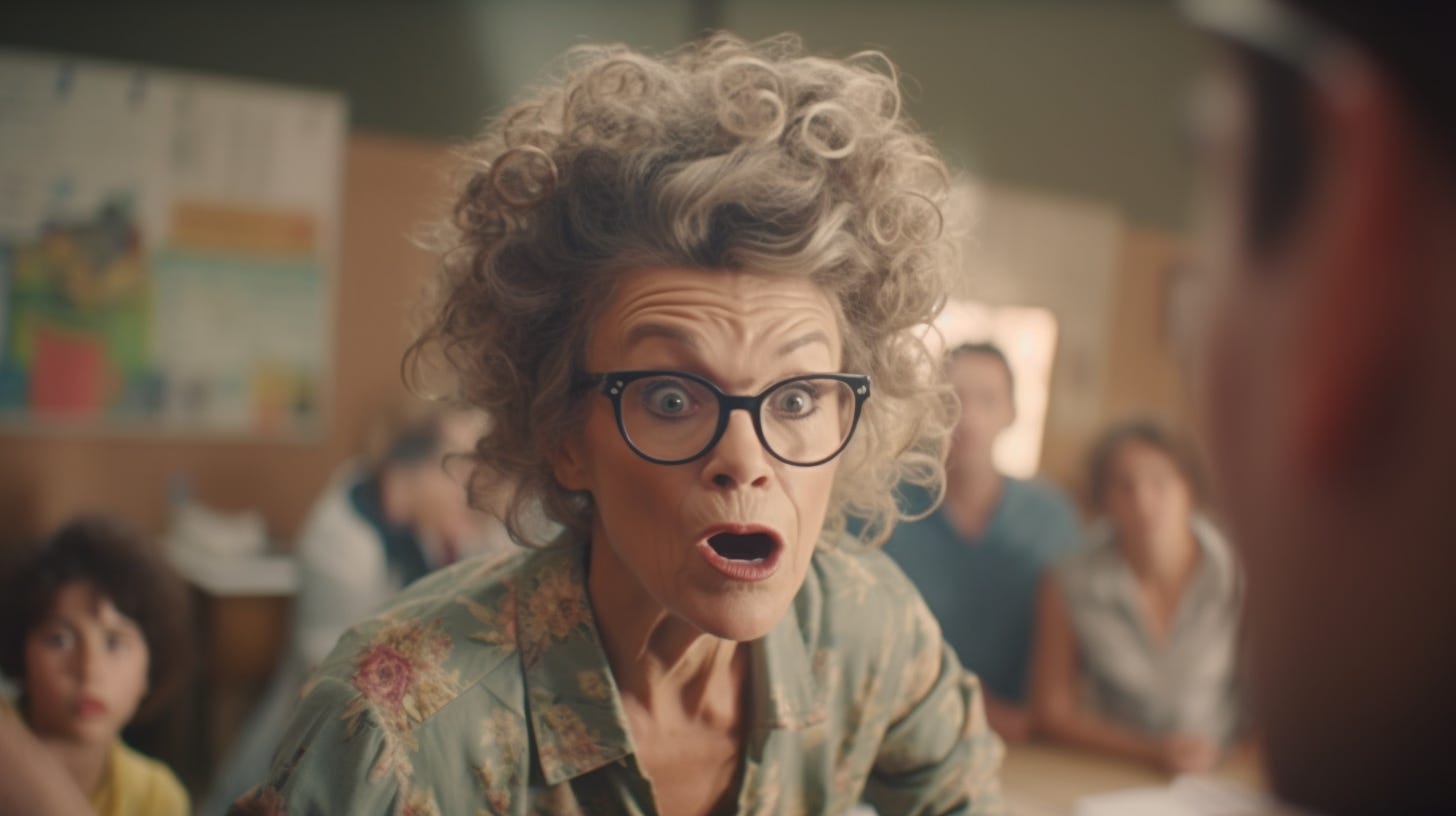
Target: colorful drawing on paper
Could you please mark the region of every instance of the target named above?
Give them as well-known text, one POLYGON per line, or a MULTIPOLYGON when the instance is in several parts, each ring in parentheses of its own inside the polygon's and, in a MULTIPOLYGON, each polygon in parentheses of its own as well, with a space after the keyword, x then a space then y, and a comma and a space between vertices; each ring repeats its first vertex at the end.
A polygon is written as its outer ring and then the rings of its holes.
POLYGON ((26 427, 238 434, 280 438, 315 436, 326 416, 332 286, 345 115, 338 95, 215 79, 137 66, 97 63, 0 49, 0 423, 26 427))

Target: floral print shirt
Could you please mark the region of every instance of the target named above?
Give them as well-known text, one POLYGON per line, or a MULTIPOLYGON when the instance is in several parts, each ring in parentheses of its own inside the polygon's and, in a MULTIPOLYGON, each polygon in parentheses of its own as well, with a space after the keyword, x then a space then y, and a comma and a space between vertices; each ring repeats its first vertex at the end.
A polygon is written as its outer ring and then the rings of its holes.
MULTIPOLYGON (((597 632, 585 584, 586 543, 565 542, 485 567, 466 562, 415 583, 385 613, 347 633, 309 684, 268 779, 235 804, 232 813, 467 814, 656 814, 652 784, 637 762, 625 710, 597 632)), ((1002 812, 997 774, 1003 748, 986 723, 978 680, 960 667, 914 588, 884 554, 848 543, 817 550, 804 584, 780 625, 750 646, 747 728, 735 811, 744 814, 842 814, 866 800, 882 814, 989 814, 1002 812)))

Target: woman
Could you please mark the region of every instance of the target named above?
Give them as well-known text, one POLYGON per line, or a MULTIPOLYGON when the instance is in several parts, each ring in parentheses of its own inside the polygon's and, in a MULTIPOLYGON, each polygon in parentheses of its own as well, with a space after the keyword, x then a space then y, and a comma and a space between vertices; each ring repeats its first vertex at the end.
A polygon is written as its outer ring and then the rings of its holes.
POLYGON ((986 728, 978 684, 957 663, 913 588, 882 554, 841 540, 847 509, 883 531, 894 519, 892 486, 916 466, 936 474, 949 417, 925 347, 908 332, 931 317, 943 297, 950 254, 938 226, 947 177, 939 157, 900 117, 898 88, 878 55, 841 62, 806 57, 790 37, 753 46, 719 35, 656 60, 619 47, 577 49, 563 77, 508 111, 468 150, 431 321, 411 354, 412 371, 436 372, 441 358, 457 373, 459 395, 491 416, 478 458, 516 487, 510 523, 521 531, 520 511, 541 505, 568 531, 554 543, 490 569, 467 564, 420 581, 386 614, 346 636, 313 683, 269 778, 239 809, 373 813, 845 813, 863 796, 885 813, 993 813, 1000 745, 986 728))
POLYGON ((1236 731, 1235 669, 1242 584, 1233 555, 1215 528, 1194 510, 1201 483, 1191 450, 1154 423, 1133 422, 1110 429, 1093 449, 1089 472, 1094 503, 1107 517, 1091 531, 1089 546, 1061 560, 1042 584, 1034 674, 1033 703, 1037 723, 1049 736, 1176 772, 1205 770, 1214 764, 1236 731))

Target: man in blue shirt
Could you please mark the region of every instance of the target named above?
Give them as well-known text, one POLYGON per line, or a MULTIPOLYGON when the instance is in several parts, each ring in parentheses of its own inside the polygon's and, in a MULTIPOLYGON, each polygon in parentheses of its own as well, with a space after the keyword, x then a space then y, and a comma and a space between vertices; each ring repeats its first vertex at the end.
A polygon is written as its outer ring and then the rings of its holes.
MULTIPOLYGON (((1033 635, 1035 598, 1043 569, 1079 542, 1078 518, 1062 492, 1045 483, 1008 477, 997 470, 992 455, 994 441, 1014 420, 1013 375, 1003 351, 991 343, 959 345, 946 356, 946 371, 963 408, 952 438, 944 503, 921 520, 897 524, 885 548, 917 586, 963 664, 979 676, 987 693, 987 711, 992 727, 1007 740, 1023 740, 1031 729, 1026 707, 1028 656, 1033 635)), ((902 508, 912 515, 926 512, 933 499, 923 489, 902 488, 902 508)))

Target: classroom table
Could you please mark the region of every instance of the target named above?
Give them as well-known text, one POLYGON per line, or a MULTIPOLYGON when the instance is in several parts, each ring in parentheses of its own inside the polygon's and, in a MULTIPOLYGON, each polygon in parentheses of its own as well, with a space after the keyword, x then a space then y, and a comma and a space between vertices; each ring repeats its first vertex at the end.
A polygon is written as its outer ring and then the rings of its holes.
MULTIPOLYGON (((1066 816, 1073 813, 1078 799, 1086 795, 1135 788, 1167 786, 1173 777, 1150 767, 1074 748, 1033 741, 1008 746, 1002 769, 1002 782, 1012 816, 1066 816)), ((1255 753, 1249 749, 1242 749, 1231 754, 1212 772, 1211 776, 1257 791, 1267 790, 1255 753)))

